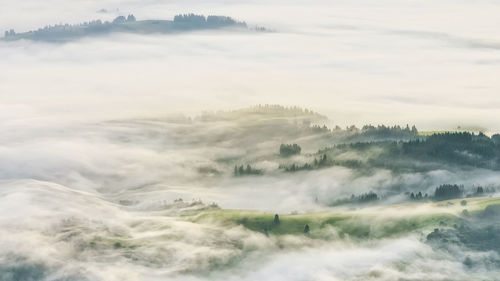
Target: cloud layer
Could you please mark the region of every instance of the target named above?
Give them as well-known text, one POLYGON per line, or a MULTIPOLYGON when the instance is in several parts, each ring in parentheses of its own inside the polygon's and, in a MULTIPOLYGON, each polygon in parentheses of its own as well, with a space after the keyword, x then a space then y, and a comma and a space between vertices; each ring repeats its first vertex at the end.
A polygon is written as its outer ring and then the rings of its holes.
MULTIPOLYGON (((279 135, 289 127, 262 127, 262 122, 234 120, 209 123, 172 114, 181 113, 193 116, 204 110, 230 109, 265 103, 307 106, 330 116, 333 124, 415 124, 421 129, 439 129, 457 126, 483 126, 493 131, 500 130, 496 117, 500 115, 500 85, 498 80, 500 5, 494 1, 320 1, 209 1, 111 0, 99 1, 33 0, 17 1, 5 0, 0 11, 0 30, 24 31, 61 22, 77 23, 99 18, 109 20, 118 15, 133 13, 140 19, 169 18, 180 12, 226 15, 274 30, 270 33, 222 31, 198 32, 174 35, 142 35, 119 34, 58 44, 24 41, 0 42, 0 259, 0 280, 75 280, 450 280, 495 280, 498 272, 466 268, 462 262, 468 251, 457 247, 455 255, 425 244, 425 232, 373 241, 332 240, 319 242, 306 236, 269 236, 237 226, 214 223, 194 223, 178 215, 187 206, 171 207, 172 200, 183 198, 186 202, 200 198, 229 209, 247 209, 282 213, 332 210, 327 205, 337 199, 374 190, 389 197, 391 189, 431 191, 442 183, 496 185, 499 181, 498 173, 485 170, 457 171, 451 168, 419 173, 394 174, 383 168, 362 176, 347 168, 336 167, 310 172, 287 174, 272 172, 279 165, 271 159, 282 141, 296 141, 291 134, 279 135), (271 172, 259 177, 234 177, 230 176, 236 158, 242 165, 250 161, 271 172)), ((299 137, 305 153, 314 153, 321 141, 299 137)), ((339 237, 333 228, 331 237, 339 237)), ((425 207, 414 212, 428 212, 425 207)))
POLYGON ((156 18, 171 18, 175 13, 192 12, 211 14, 224 14, 278 31, 266 34, 221 32, 195 33, 176 36, 146 36, 114 35, 110 38, 88 39, 63 45, 22 42, 0 43, 0 55, 3 59, 0 90, 3 107, 7 110, 38 118, 78 118, 150 115, 173 111, 196 112, 207 109, 231 108, 260 103, 299 104, 325 112, 339 124, 392 123, 415 123, 421 128, 435 129, 445 127, 475 125, 497 130, 497 125, 490 117, 498 114, 499 105, 495 63, 498 59, 498 5, 491 1, 463 2, 458 7, 449 1, 437 3, 426 1, 417 4, 410 1, 384 1, 376 5, 369 1, 314 1, 280 1, 270 4, 259 1, 242 1, 165 3, 161 1, 50 1, 4 2, 1 28, 23 31, 54 23, 64 22, 77 23, 96 18, 110 19, 119 14, 135 13, 139 19, 156 18), (16 11, 23 10, 23 18, 15 17, 16 11), (104 8, 108 13, 97 13, 104 8))

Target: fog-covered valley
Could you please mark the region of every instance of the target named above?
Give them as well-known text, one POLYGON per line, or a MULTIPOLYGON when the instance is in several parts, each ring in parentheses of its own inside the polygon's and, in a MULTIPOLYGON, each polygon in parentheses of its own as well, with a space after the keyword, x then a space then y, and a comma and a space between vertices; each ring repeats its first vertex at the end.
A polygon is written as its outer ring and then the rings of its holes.
MULTIPOLYGON (((397 169, 372 165, 369 170, 346 160, 369 161, 373 153, 378 159, 387 144, 407 144, 413 141, 423 142, 432 138, 414 129, 401 127, 328 128, 324 125, 331 122, 321 114, 300 108, 264 105, 228 111, 206 112, 193 117, 167 116, 151 119, 124 119, 43 129, 43 136, 37 132, 8 132, 2 141, 2 173, 1 194, 2 224, 1 271, 3 280, 257 280, 268 278, 274 280, 448 280, 451 274, 454 280, 484 279, 495 280, 500 260, 495 248, 469 246, 469 240, 443 238, 486 223, 487 227, 497 227, 496 209, 479 224, 474 221, 486 206, 498 204, 496 196, 499 181, 497 167, 475 167, 467 163, 419 159, 427 169, 397 169), (438 198, 436 188, 446 184, 460 185, 464 193, 444 199, 438 198), (328 160, 304 170, 285 170, 288 165, 322 159, 325 154, 328 160), (374 147, 360 152, 355 148, 361 142, 374 147), (341 148, 341 154, 326 154, 324 149, 341 148), (423 191, 425 198, 416 199, 408 195, 423 191), (476 191, 479 186, 484 189, 480 195, 476 191), (377 194, 372 198, 363 194, 377 194)), ((498 153, 497 138, 483 135, 498 153)), ((494 235, 483 243, 498 243, 494 235)))
POLYGON ((0 281, 161 280, 352 280, 498 280, 500 270, 500 141, 498 79, 500 6, 496 1, 324 0, 251 1, 69 0, 4 0, 0 12, 0 125, 0 281))

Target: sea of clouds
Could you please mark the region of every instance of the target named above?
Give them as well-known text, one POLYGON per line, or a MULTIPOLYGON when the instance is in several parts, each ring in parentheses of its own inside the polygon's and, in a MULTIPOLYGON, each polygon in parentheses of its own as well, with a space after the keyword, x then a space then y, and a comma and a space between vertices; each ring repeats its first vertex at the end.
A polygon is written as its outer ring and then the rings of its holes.
POLYGON ((497 75, 500 48, 497 13, 500 8, 496 1, 381 1, 274 1, 270 3, 262 1, 73 1, 47 0, 43 1, 6 1, 2 3, 0 30, 14 29, 19 33, 52 24, 82 22, 95 19, 111 20, 118 15, 135 14, 138 19, 169 19, 179 13, 222 14, 246 21, 251 26, 265 26, 276 33, 197 32, 177 35, 147 36, 116 34, 103 38, 88 38, 64 44, 35 43, 26 41, 0 42, 0 78, 1 120, 16 118, 70 119, 107 118, 121 116, 155 115, 173 111, 192 114, 209 109, 228 109, 259 103, 299 105, 316 109, 329 115, 340 125, 379 123, 415 123, 420 129, 438 129, 474 125, 499 130, 493 116, 498 115, 499 105, 497 75))
POLYGON ((274 30, 268 33, 223 31, 209 31, 170 35, 144 35, 114 34, 104 37, 83 39, 62 44, 24 41, 0 42, 0 268, 0 280, 410 280, 470 280, 471 275, 482 280, 494 280, 494 272, 465 269, 461 257, 429 247, 419 235, 362 243, 347 241, 313 241, 306 237, 270 237, 238 227, 190 223, 175 215, 156 211, 159 202, 170 202, 178 198, 218 203, 222 208, 249 209, 283 213, 328 210, 324 203, 346 196, 408 184, 430 192, 438 184, 454 181, 465 184, 496 184, 498 176, 488 171, 457 172, 446 170, 395 176, 385 169, 362 177, 343 167, 285 176, 272 174, 257 178, 233 178, 217 159, 234 156, 245 157, 245 149, 226 143, 220 146, 203 144, 219 127, 186 126, 184 135, 178 123, 161 121, 164 116, 180 113, 195 115, 204 110, 229 109, 264 103, 305 106, 326 114, 337 124, 415 123, 419 128, 436 129, 472 125, 497 130, 500 102, 497 66, 500 62, 500 4, 496 1, 272 1, 122 1, 4 0, 0 12, 0 30, 14 29, 19 33, 56 23, 76 23, 96 19, 110 20, 119 15, 134 14, 139 19, 168 19, 179 13, 193 13, 225 15, 274 30), (221 168, 222 176, 200 175, 200 167, 221 168), (136 202, 132 207, 118 203, 122 200, 136 202))

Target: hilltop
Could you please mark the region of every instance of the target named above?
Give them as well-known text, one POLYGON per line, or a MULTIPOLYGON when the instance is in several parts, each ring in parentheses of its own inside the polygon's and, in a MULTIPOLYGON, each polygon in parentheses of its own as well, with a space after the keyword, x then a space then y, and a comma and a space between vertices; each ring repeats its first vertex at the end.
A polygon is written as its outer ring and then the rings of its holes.
MULTIPOLYGON (((41 41, 57 42, 74 40, 84 37, 101 35, 119 32, 125 33, 144 34, 151 34, 155 33, 162 34, 200 30, 232 28, 247 30, 248 26, 245 22, 239 21, 227 16, 219 16, 211 15, 207 16, 191 14, 176 15, 173 20, 137 20, 133 14, 126 16, 118 16, 112 21, 95 20, 78 24, 63 24, 49 25, 39 29, 21 33, 16 33, 13 29, 5 31, 3 40, 10 41, 22 39, 41 41)), ((258 27, 254 29, 260 31, 265 31, 265 28, 258 27)))

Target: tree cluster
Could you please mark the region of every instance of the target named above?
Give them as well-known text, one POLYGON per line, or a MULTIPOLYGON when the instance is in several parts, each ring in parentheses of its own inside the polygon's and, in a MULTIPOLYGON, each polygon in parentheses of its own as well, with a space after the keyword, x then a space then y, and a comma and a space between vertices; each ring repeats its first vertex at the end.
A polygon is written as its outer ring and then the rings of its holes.
POLYGON ((483 134, 474 134, 466 132, 459 132, 457 133, 449 133, 437 134, 408 141, 392 141, 370 142, 362 142, 339 144, 329 148, 319 150, 318 153, 327 153, 333 155, 337 155, 349 151, 353 151, 367 156, 366 161, 362 163, 354 163, 329 161, 329 163, 355 168, 361 167, 356 164, 360 164, 367 163, 366 168, 382 168, 389 169, 393 171, 426 171, 430 169, 435 169, 437 165, 470 166, 490 169, 495 170, 500 170, 500 144, 496 144, 493 139, 483 134), (372 157, 371 151, 378 152, 373 154, 378 156, 372 157))
POLYGON ((362 203, 370 202, 379 200, 379 196, 375 193, 371 191, 370 192, 361 194, 356 197, 353 194, 351 197, 351 201, 362 203))
POLYGON ((472 192, 469 193, 465 196, 468 197, 480 197, 485 195, 489 193, 494 193, 496 192, 496 188, 492 186, 488 187, 477 186, 472 188, 472 192))
POLYGON ((211 15, 207 17, 201 15, 191 14, 182 14, 174 16, 174 25, 178 28, 190 29, 195 28, 211 28, 218 27, 237 26, 246 27, 246 22, 239 22, 235 20, 230 17, 224 16, 217 16, 211 15))
POLYGON ((121 24, 129 22, 135 22, 136 20, 135 16, 131 14, 130 13, 127 17, 121 16, 116 17, 112 22, 114 24, 121 24))
MULTIPOLYGON (((466 190, 463 186, 459 186, 455 184, 445 184, 437 187, 435 190, 433 199, 439 201, 460 198, 465 197, 469 198, 474 197, 478 197, 482 196, 486 193, 491 193, 495 192, 495 188, 493 187, 484 188, 481 186, 476 187, 472 187, 466 195, 466 190)), ((421 200, 429 198, 428 194, 426 193, 423 195, 420 191, 417 193, 412 192, 408 195, 410 200, 421 200)))
POLYGON ((246 168, 242 165, 239 166, 235 165, 234 168, 233 174, 234 176, 253 175, 258 175, 263 173, 264 172, 260 169, 256 169, 251 167, 252 166, 248 164, 246 167, 246 168))
POLYGON ((335 206, 347 204, 368 203, 377 201, 381 199, 379 195, 373 191, 369 191, 369 192, 356 195, 352 194, 350 197, 339 199, 332 203, 331 206, 335 206))
POLYGON ((496 144, 493 139, 481 133, 477 135, 467 132, 459 132, 457 133, 451 133, 435 134, 430 136, 423 140, 418 140, 407 142, 402 145, 402 152, 407 155, 411 155, 420 158, 432 158, 451 162, 469 164, 467 165, 482 167, 491 166, 499 168, 500 145, 496 144))
POLYGON ((475 194, 476 193, 478 195, 482 195, 484 192, 484 190, 482 186, 481 186, 477 187, 475 194))
POLYGON ((310 127, 312 132, 316 133, 329 134, 336 142, 345 143, 391 140, 410 140, 419 138, 418 131, 414 124, 410 129, 410 126, 402 127, 398 125, 393 126, 377 125, 379 126, 366 125, 360 128, 359 128, 354 125, 348 126, 344 129, 336 125, 332 130, 325 125, 320 126, 316 124, 310 127))
POLYGON ((287 172, 295 172, 305 170, 310 170, 319 169, 319 168, 331 166, 333 162, 329 161, 327 158, 326 153, 319 157, 319 161, 316 157, 312 163, 307 163, 301 164, 303 165, 293 163, 292 165, 280 165, 279 169, 283 169, 287 172))
POLYGON ((445 185, 441 185, 435 189, 434 198, 439 201, 444 200, 448 200, 452 199, 461 198, 463 195, 463 186, 459 186, 455 184, 443 184, 445 185))
POLYGON ((5 31, 4 36, 7 37, 15 36, 16 34, 16 33, 13 29, 9 29, 11 30, 5 31))
POLYGON ((413 200, 419 200, 426 199, 428 198, 428 194, 426 192, 424 196, 422 193, 423 192, 418 191, 420 192, 416 193, 411 192, 411 194, 409 196, 410 199, 413 200))
POLYGON ((280 147, 279 151, 280 155, 284 157, 288 157, 294 155, 300 154, 301 152, 301 147, 297 144, 281 144, 280 147))
POLYGON ((134 22, 136 21, 136 17, 132 14, 129 14, 127 17, 127 22, 134 22))
POLYGON ((130 13, 127 17, 121 16, 116 17, 112 22, 114 24, 121 24, 129 22, 135 22, 136 20, 135 16, 131 14, 130 13))
POLYGON ((346 159, 340 160, 336 160, 328 159, 326 154, 322 154, 319 158, 315 158, 311 163, 297 164, 293 163, 292 165, 280 165, 279 168, 287 172, 295 172, 305 170, 312 170, 324 168, 334 166, 340 166, 347 167, 353 169, 358 169, 363 167, 363 163, 359 160, 346 159))

